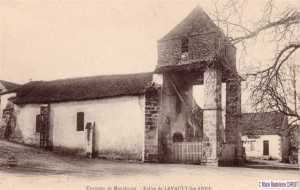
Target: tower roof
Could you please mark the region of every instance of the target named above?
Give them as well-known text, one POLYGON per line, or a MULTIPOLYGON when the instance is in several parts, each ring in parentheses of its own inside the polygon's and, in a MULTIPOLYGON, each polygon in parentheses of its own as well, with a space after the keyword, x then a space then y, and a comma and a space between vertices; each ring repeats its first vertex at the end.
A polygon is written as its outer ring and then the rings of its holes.
POLYGON ((190 12, 188 16, 184 19, 160 40, 161 41, 167 40, 175 38, 204 33, 213 33, 215 32, 224 34, 222 33, 220 29, 205 12, 200 6, 197 6, 190 12))

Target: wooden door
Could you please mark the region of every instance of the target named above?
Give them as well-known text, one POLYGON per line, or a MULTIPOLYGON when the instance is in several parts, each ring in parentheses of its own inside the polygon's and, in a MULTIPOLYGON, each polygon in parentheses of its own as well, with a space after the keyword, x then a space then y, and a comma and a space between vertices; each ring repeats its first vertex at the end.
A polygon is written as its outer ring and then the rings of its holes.
POLYGON ((263 154, 264 156, 268 156, 269 154, 269 141, 268 140, 264 140, 263 143, 263 154))
POLYGON ((41 106, 40 115, 39 114, 39 119, 40 127, 39 125, 40 135, 40 147, 46 149, 50 149, 49 136, 49 106, 41 106))

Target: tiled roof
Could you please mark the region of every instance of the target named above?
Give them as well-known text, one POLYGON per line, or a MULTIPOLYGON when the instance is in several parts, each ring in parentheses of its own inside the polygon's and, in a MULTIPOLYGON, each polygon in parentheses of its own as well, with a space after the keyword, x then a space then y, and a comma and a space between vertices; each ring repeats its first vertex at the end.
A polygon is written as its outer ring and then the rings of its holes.
POLYGON ((118 96, 129 95, 138 95, 143 93, 146 86, 152 79, 152 73, 139 73, 137 74, 111 75, 98 76, 79 78, 75 78, 58 80, 50 81, 36 81, 30 82, 24 85, 17 90, 17 95, 14 101, 16 104, 37 103, 48 103, 53 102, 72 101, 76 101, 102 98, 118 96))

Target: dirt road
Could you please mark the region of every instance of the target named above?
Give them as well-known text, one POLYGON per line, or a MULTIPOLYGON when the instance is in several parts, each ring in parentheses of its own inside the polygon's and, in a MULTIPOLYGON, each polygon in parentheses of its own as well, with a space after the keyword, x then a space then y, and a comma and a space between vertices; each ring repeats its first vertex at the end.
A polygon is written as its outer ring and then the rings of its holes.
POLYGON ((33 148, 2 141, 0 141, 0 164, 2 165, 0 173, 0 189, 8 189, 13 190, 17 189, 28 190, 36 189, 51 190, 59 189, 76 190, 83 190, 87 189, 92 190, 110 190, 110 186, 114 190, 132 190, 136 189, 149 190, 199 190, 207 188, 213 189, 250 190, 258 189, 258 181, 263 179, 282 180, 299 180, 300 176, 299 170, 282 170, 258 169, 235 167, 208 167, 197 165, 165 164, 130 163, 122 161, 109 161, 96 159, 92 160, 71 156, 63 156, 33 148), (6 168, 5 163, 8 155, 15 154, 18 160, 18 166, 15 168, 6 168))

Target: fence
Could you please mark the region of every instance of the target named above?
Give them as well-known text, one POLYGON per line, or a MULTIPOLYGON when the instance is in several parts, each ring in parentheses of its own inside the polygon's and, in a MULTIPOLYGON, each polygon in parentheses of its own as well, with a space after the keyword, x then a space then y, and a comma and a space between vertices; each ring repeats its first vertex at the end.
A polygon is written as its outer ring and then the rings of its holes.
POLYGON ((172 161, 174 162, 193 163, 200 163, 202 158, 202 152, 203 148, 202 146, 202 142, 177 142, 172 144, 172 161))

